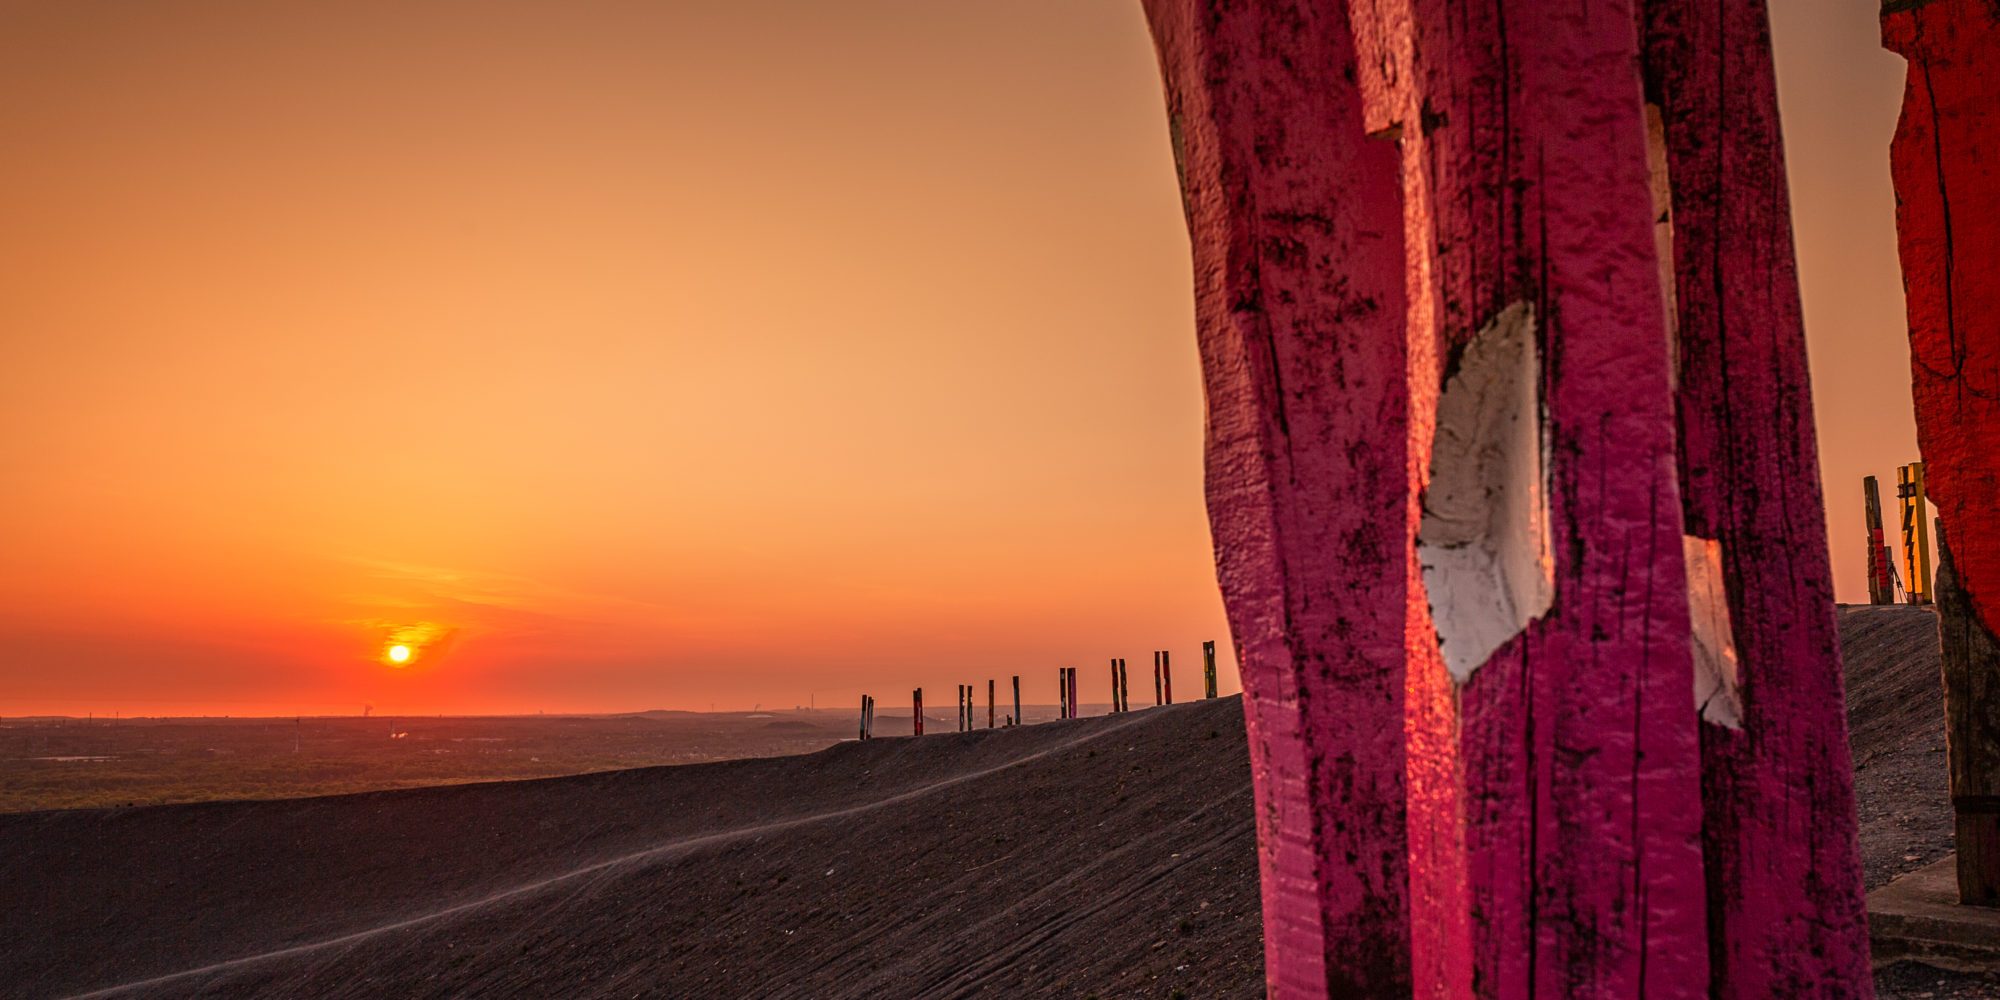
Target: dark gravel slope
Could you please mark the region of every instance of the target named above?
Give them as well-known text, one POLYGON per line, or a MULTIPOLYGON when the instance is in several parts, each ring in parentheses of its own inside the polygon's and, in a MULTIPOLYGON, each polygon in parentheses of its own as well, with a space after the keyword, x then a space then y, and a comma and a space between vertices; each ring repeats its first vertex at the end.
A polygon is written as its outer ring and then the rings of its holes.
POLYGON ((0 817, 0 905, 23 918, 0 956, 0 981, 19 996, 50 996, 133 983, 131 995, 873 997, 932 996, 1254 996, 1262 991, 1254 845, 1240 702, 1230 699, 1069 723, 844 745, 810 756, 317 799, 0 817))

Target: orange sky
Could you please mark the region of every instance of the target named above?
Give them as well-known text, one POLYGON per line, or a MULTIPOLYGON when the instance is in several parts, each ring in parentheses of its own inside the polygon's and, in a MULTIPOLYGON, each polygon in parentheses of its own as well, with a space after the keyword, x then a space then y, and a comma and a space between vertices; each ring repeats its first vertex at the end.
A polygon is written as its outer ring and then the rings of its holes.
MULTIPOLYGON (((1172 648, 1184 692, 1198 689, 1200 640, 1228 648, 1200 495, 1200 401, 1187 256, 1151 48, 1135 0, 609 2, 34 2, 0 4, 0 498, 0 713, 492 712, 852 704, 864 690, 896 706, 919 684, 939 703, 953 684, 1022 672, 1029 701, 1052 701, 1056 665, 1076 664, 1092 700, 1114 654, 1145 675, 1152 648, 1172 648), (416 663, 393 670, 380 659, 391 637, 415 637, 416 663)), ((1858 480, 1914 455, 1886 152, 1900 90, 1901 61, 1878 48, 1873 4, 1778 0, 1774 16, 1841 597, 1862 596, 1858 480)))

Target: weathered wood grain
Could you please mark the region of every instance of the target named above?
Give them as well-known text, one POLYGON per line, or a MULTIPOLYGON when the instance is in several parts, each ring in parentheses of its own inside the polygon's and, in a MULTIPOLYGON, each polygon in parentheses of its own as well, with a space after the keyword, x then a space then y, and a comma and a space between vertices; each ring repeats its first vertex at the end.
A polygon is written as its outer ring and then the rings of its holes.
POLYGON ((1829 562, 1767 13, 1762 0, 1646 0, 1642 17, 1647 95, 1660 109, 1671 198, 1679 467, 1686 532, 1718 542, 1738 665, 1738 725, 1702 721, 1704 840, 1709 902, 1713 997, 1871 996, 1865 919, 1829 562))
POLYGON ((1413 530, 1397 501, 1409 495, 1402 252, 1395 149, 1363 140, 1352 41, 1340 4, 1305 1, 1147 0, 1145 5, 1160 56, 1194 255, 1197 321, 1207 402, 1207 494, 1220 582, 1241 664, 1257 803, 1269 991, 1272 997, 1401 996, 1410 992, 1403 716, 1408 581, 1395 568, 1408 564, 1413 530))

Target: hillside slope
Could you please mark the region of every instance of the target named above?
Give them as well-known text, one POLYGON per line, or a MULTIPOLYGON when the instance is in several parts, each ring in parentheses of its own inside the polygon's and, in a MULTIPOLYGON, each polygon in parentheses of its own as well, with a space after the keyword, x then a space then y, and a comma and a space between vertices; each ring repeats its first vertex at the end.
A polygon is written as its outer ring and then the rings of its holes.
POLYGON ((55 996, 128 985, 127 995, 414 996, 494 995, 767 997, 1002 996, 1258 996, 1262 983, 1249 784, 1240 702, 1233 698, 1066 723, 839 745, 816 755, 299 800, 0 816, 0 907, 18 918, 0 957, 0 981, 13 996, 55 996))
MULTIPOLYGON (((8 940, 0 952, 0 995, 423 997, 466 996, 857 998, 950 997, 1259 997, 1262 969, 1252 811, 1240 700, 1228 699, 1008 730, 847 743, 804 756, 321 798, 0 816, 0 911, 8 914, 8 940)), ((1873 886, 1951 850, 1934 619, 1926 608, 1841 609, 1867 881, 1873 886)), ((1883 996, 1985 996, 1994 983, 1901 966, 1879 977, 1883 996)))

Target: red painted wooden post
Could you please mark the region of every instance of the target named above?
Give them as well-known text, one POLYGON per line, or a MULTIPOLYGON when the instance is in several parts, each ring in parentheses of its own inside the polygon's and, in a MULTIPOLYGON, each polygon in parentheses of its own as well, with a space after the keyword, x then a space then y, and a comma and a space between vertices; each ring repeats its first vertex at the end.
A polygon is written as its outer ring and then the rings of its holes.
POLYGON ((1913 370, 1913 391, 1925 493, 1936 507, 1950 570, 1938 578, 1951 785, 1957 825, 1959 890, 1963 901, 2000 905, 2000 682, 2000 525, 2000 290, 2000 104, 1993 89, 2000 78, 2000 9, 1993 0, 1892 0, 1882 8, 1883 43, 1910 62, 1904 104, 1890 153, 1913 370))
POLYGON ((1206 399, 1207 499, 1221 588, 1240 659, 1256 805, 1268 992, 1271 997, 1407 996, 1410 989, 1408 838, 1405 827, 1403 712, 1409 589, 1396 567, 1410 561, 1407 517, 1381 517, 1381 498, 1409 495, 1401 221, 1396 147, 1364 141, 1352 38, 1339 3, 1145 1, 1166 84, 1169 123, 1194 255, 1197 327, 1206 399))

